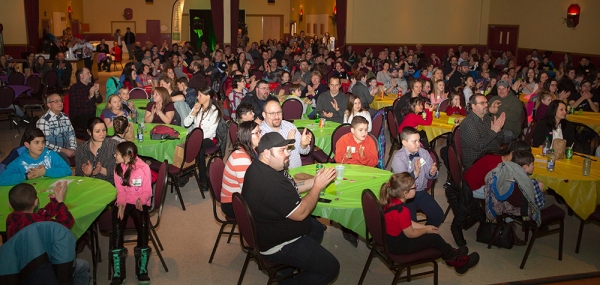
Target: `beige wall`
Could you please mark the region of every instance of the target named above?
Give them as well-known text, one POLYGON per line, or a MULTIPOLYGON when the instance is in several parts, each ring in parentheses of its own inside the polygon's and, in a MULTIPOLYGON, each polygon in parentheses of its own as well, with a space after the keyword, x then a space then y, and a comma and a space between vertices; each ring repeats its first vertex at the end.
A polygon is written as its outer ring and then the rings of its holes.
POLYGON ((4 45, 15 45, 19 44, 23 45, 27 45, 27 34, 25 20, 24 2, 21 0, 4 0, 0 6, 0 23, 2 23, 4 28, 3 33, 4 45))
MULTIPOLYGON (((156 0, 152 3, 148 4, 142 0, 129 1, 117 0, 83 0, 83 9, 84 23, 89 23, 90 27, 90 33, 114 33, 111 29, 111 21, 124 21, 123 12, 125 8, 131 8, 133 11, 133 19, 136 23, 136 33, 146 33, 146 20, 160 20, 161 25, 166 25, 170 33, 171 24, 170 24, 173 1, 160 0, 156 0)), ((201 2, 205 2, 209 3, 209 0, 202 0, 201 2)), ((193 2, 189 0, 185 2, 193 2)))
POLYGON ((600 0, 579 0, 575 1, 553 0, 546 0, 542 2, 527 0, 504 0, 502 1, 492 1, 490 11, 490 24, 496 24, 519 25, 519 48, 526 48, 559 51, 567 51, 575 53, 594 54, 600 54, 600 0), (580 22, 574 31, 568 28, 561 18, 565 17, 568 6, 575 3, 581 7, 580 22))
MULTIPOLYGON (((268 4, 266 0, 240 0, 240 4, 239 6, 241 10, 245 10, 246 15, 283 15, 283 27, 282 29, 283 33, 289 33, 290 9, 290 0, 276 0, 274 4, 268 4)), ((258 25, 258 20, 255 18, 247 22, 250 35, 262 35, 262 26, 258 25)), ((259 41, 258 36, 250 37, 250 42, 259 41)), ((229 29, 230 26, 226 24, 224 29, 229 29)))
POLYGON ((358 0, 348 0, 348 16, 347 35, 346 43, 379 43, 386 44, 390 43, 453 44, 479 44, 488 41, 481 36, 487 36, 487 31, 482 33, 480 27, 487 27, 487 22, 489 10, 489 0, 457 0, 449 1, 427 0, 414 1, 358 0))
MULTIPOLYGON (((330 17, 333 13, 333 8, 335 5, 336 0, 290 0, 290 21, 296 21, 298 25, 297 30, 298 34, 303 30, 308 32, 307 23, 307 15, 321 15, 326 14, 330 17), (304 15, 302 23, 299 20, 299 12, 302 7, 304 15), (291 10, 293 7, 294 11, 291 10)), ((330 29, 329 33, 334 36, 338 35, 337 34, 337 30, 332 24, 331 18, 328 17, 328 21, 330 29)), ((289 33, 289 28, 288 26, 285 33, 289 33)), ((312 28, 311 29, 311 33, 305 35, 313 35, 312 28)), ((320 38, 323 35, 318 34, 320 38)))
MULTIPOLYGON (((83 3, 84 0, 40 0, 39 3, 40 34, 40 37, 42 32, 41 19, 47 19, 52 20, 53 12, 62 12, 66 14, 67 20, 67 28, 71 24, 68 18, 68 7, 70 4, 72 11, 72 15, 71 19, 75 20, 79 20, 80 23, 84 22, 83 3), (44 16, 44 12, 46 12, 46 16, 44 16)), ((54 35, 58 36, 62 36, 62 31, 53 31, 54 35)))

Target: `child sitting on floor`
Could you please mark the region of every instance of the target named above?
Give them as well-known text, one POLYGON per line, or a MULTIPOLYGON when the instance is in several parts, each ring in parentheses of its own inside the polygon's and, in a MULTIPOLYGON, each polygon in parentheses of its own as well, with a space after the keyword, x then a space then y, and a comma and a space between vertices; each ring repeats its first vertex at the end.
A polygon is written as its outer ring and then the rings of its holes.
POLYGON ((351 132, 342 136, 336 143, 336 152, 334 158, 336 162, 340 163, 344 162, 344 163, 364 165, 373 167, 377 165, 378 159, 377 147, 374 140, 369 138, 368 127, 369 123, 363 116, 355 116, 351 122, 351 132))
POLYGON ((441 258, 446 261, 447 265, 454 267, 457 273, 463 274, 478 263, 479 259, 479 255, 475 252, 468 255, 468 248, 465 246, 455 249, 442 238, 439 233, 437 227, 431 225, 427 226, 411 221, 410 211, 405 205, 406 201, 415 197, 415 192, 416 186, 414 177, 407 172, 395 173, 390 177, 389 181, 381 186, 379 199, 383 209, 386 228, 386 241, 388 250, 393 254, 408 254, 415 253, 430 248, 435 248, 442 252, 441 258))
POLYGON ((15 160, 8 164, 7 169, 0 174, 0 186, 4 186, 15 185, 29 179, 32 179, 44 176, 56 178, 72 175, 72 171, 63 158, 59 154, 52 150, 47 149, 44 134, 39 128, 34 128, 27 131, 24 135, 24 144, 27 150, 22 152, 15 160))
MULTIPOLYGON (((39 204, 36 189, 32 185, 25 183, 18 184, 11 188, 8 194, 9 201, 9 205, 14 211, 7 216, 6 223, 6 231, 7 239, 11 238, 19 231, 35 222, 52 221, 59 223, 70 229, 74 223, 74 219, 64 202, 67 186, 67 181, 57 183, 54 189, 54 193, 49 195, 50 201, 45 207, 35 211, 39 204)), ((89 263, 81 259, 76 259, 73 265, 75 269, 73 273, 73 284, 89 284, 90 277, 89 270, 89 263)))

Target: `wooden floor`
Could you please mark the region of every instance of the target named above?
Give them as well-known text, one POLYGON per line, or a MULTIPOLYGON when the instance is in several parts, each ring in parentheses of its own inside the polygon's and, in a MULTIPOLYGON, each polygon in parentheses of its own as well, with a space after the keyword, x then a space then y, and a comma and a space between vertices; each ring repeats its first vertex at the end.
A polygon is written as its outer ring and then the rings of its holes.
POLYGON ((502 283, 498 283, 498 285, 520 285, 541 284, 564 285, 575 285, 573 284, 582 285, 593 285, 600 284, 600 270, 599 272, 595 272, 579 274, 568 275, 552 277, 535 279, 526 280, 510 282, 502 283))

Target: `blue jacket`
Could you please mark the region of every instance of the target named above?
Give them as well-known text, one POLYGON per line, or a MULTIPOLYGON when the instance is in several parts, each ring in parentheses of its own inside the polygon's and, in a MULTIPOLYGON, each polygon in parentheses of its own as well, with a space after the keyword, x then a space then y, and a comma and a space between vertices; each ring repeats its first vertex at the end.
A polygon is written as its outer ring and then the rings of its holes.
POLYGON ((26 174, 28 170, 42 165, 46 167, 46 172, 44 176, 52 178, 57 178, 72 175, 72 172, 70 168, 66 163, 63 158, 54 151, 45 148, 38 159, 34 159, 29 155, 29 151, 24 151, 13 161, 7 166, 6 170, 0 174, 0 186, 6 186, 15 185, 24 181, 27 179, 26 174))

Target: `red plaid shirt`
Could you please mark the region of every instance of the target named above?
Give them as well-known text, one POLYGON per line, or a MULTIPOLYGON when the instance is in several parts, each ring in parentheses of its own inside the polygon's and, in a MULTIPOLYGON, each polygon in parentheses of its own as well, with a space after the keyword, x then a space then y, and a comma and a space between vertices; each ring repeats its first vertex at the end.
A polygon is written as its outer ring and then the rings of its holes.
POLYGON ((70 229, 74 223, 74 218, 64 203, 58 203, 53 197, 48 204, 43 208, 38 210, 37 213, 32 213, 14 212, 8 215, 6 222, 6 231, 7 239, 9 239, 19 231, 29 225, 35 222, 48 221, 54 221, 59 223, 70 229))
POLYGON ((94 84, 85 85, 80 81, 71 86, 69 90, 69 116, 72 118, 83 115, 94 117, 96 113, 96 103, 102 103, 102 96, 95 96, 90 99, 89 97, 91 88, 94 84))

